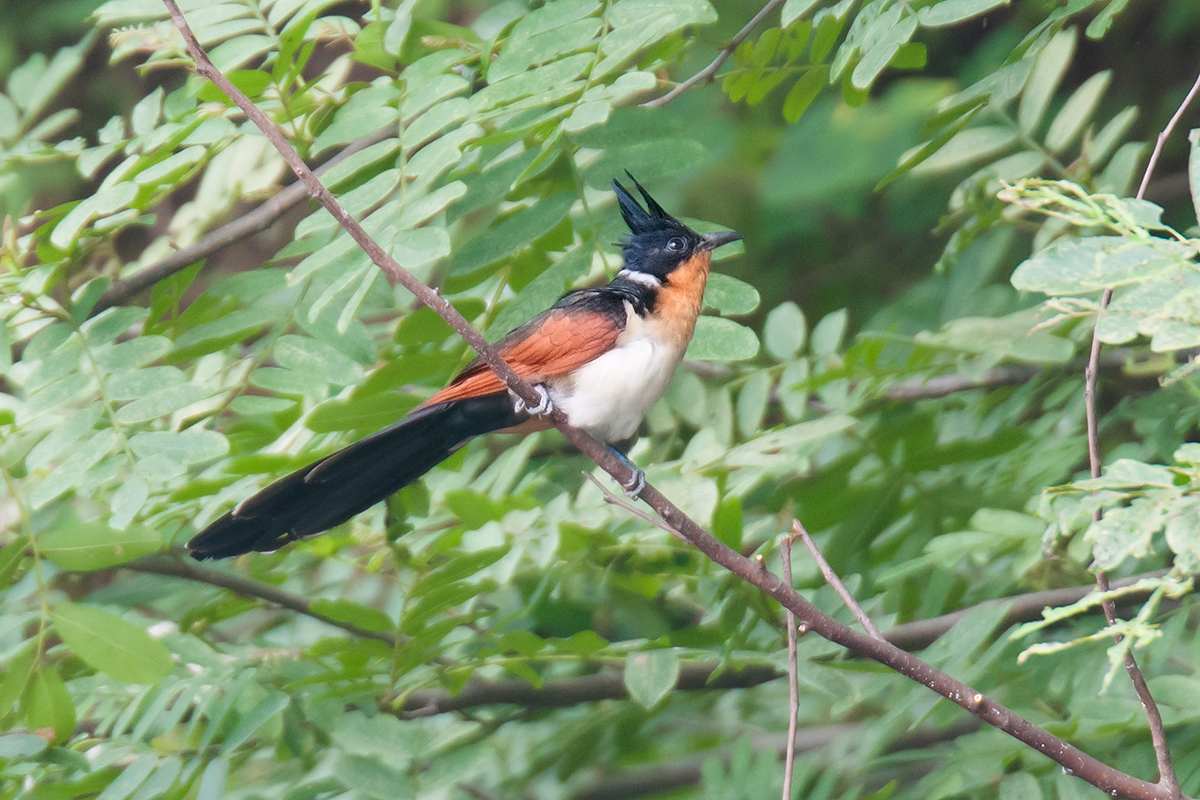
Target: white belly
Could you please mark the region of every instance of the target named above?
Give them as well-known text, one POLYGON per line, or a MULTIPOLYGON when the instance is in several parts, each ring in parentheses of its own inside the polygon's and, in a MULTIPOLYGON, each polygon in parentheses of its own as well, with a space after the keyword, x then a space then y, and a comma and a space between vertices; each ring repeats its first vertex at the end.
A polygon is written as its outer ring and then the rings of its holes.
POLYGON ((614 348, 575 371, 570 380, 547 382, 552 402, 565 413, 571 425, 585 430, 603 441, 613 443, 628 439, 634 435, 647 411, 664 393, 683 354, 681 349, 654 336, 632 313, 629 325, 614 348))

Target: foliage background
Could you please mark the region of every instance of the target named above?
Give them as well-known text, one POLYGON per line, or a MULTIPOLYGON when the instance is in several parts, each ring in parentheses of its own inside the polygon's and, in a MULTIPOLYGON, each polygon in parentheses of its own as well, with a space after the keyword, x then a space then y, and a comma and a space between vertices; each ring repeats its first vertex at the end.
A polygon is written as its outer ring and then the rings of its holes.
MULTIPOLYGON (((433 283, 492 338, 527 318, 568 287, 605 280, 617 266, 620 227, 607 182, 629 168, 670 211, 746 234, 745 253, 719 259, 698 341, 633 453, 655 484, 726 542, 778 565, 778 539, 799 515, 881 628, 968 611, 921 655, 1116 767, 1153 780, 1154 762, 1144 718, 1093 605, 1019 630, 992 599, 1088 583, 1093 558, 1116 578, 1146 578, 1123 626, 1161 703, 1184 791, 1200 792, 1194 609, 1186 593, 1200 553, 1196 480, 1197 383, 1182 362, 1200 342, 1188 138, 1170 139, 1144 204, 1130 203, 1148 148, 1191 84, 1200 12, 1192 2, 785 2, 733 55, 716 85, 683 93, 662 109, 635 107, 706 65, 759 7, 720 0, 558 0, 543 7, 423 2, 400 5, 279 1, 184 5, 210 53, 283 127, 311 164, 380 127, 389 131, 324 177, 402 264, 433 283), (1105 478, 1087 481, 1081 357, 1091 336, 1099 287, 1119 283, 1100 388, 1105 478), (1022 184, 998 198, 1001 184, 1032 176, 1074 183, 1022 184), (1102 525, 1088 525, 1096 502, 1111 510, 1102 525)), ((659 530, 605 503, 556 434, 476 441, 422 482, 328 536, 204 572, 170 555, 192 533, 272 478, 402 416, 470 358, 442 323, 380 277, 324 214, 305 203, 143 292, 122 294, 122 282, 250 209, 291 180, 278 158, 221 95, 189 75, 157 1, 18 5, 0 23, 0 203, 5 208, 0 323, 0 519, 0 664, 0 795, 7 797, 597 797, 778 795, 787 711, 781 611, 659 530)), ((799 797, 1090 797, 1099 793, 917 686, 811 637, 801 641, 799 797)), ((848 618, 807 559, 796 559, 797 582, 821 608, 848 618)))

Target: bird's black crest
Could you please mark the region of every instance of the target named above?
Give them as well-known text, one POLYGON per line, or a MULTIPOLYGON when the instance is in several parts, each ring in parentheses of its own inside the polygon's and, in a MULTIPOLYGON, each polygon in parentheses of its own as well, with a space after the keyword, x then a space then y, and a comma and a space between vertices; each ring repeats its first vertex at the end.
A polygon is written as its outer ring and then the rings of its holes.
POLYGON ((631 232, 635 235, 660 231, 671 228, 687 228, 683 224, 666 212, 627 170, 627 175, 647 203, 644 209, 637 201, 617 180, 613 180, 613 188, 617 195, 622 215, 631 232))

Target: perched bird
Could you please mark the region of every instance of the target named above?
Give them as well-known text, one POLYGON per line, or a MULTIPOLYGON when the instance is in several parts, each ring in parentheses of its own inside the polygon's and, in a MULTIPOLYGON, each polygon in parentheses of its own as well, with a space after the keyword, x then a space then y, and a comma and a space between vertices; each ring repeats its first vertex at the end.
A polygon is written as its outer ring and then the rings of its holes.
POLYGON ((604 287, 567 292, 552 307, 498 341, 495 348, 517 373, 535 386, 542 400, 538 407, 528 409, 479 358, 444 388, 400 421, 284 477, 236 506, 186 544, 194 559, 225 558, 249 552, 274 550, 291 541, 331 529, 414 481, 475 436, 494 431, 531 432, 553 426, 546 414, 552 406, 562 411, 572 426, 585 430, 606 444, 633 470, 634 478, 625 489, 634 497, 644 485, 644 476, 615 446, 631 443, 645 414, 663 394, 693 335, 710 269, 711 250, 743 237, 729 231, 701 235, 670 215, 630 176, 647 205, 644 209, 617 180, 612 181, 623 217, 632 234, 622 240, 624 265, 613 281, 604 287))

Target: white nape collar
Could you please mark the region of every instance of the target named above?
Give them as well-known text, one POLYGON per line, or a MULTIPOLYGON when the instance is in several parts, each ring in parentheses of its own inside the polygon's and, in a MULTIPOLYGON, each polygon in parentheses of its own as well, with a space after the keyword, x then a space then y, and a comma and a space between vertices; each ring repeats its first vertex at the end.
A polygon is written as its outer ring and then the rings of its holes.
POLYGON ((634 271, 627 269, 623 269, 618 272, 617 277, 622 278, 653 288, 661 288, 662 282, 654 276, 644 272, 634 271))

